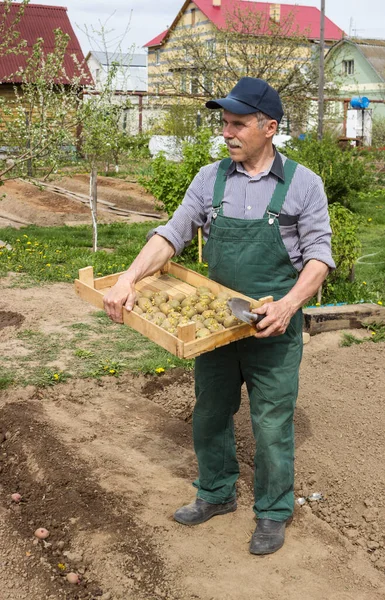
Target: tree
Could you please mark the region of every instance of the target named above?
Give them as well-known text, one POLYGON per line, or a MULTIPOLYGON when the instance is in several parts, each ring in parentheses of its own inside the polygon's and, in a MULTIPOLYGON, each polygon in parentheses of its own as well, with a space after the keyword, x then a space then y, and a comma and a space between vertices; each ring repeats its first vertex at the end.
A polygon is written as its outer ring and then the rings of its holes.
POLYGON ((17 76, 21 79, 21 84, 14 86, 15 100, 6 102, 5 98, 0 98, 0 131, 1 145, 8 149, 8 159, 0 162, 0 185, 7 179, 23 176, 34 176, 37 168, 46 175, 56 169, 66 149, 76 146, 76 133, 78 122, 78 109, 81 86, 85 78, 81 65, 77 65, 77 73, 70 81, 64 69, 64 59, 69 39, 68 35, 57 29, 55 33, 55 46, 52 52, 44 53, 44 39, 39 38, 33 46, 31 54, 27 61, 25 69, 18 72, 17 76))
POLYGON ((115 50, 109 54, 108 49, 111 45, 109 38, 112 32, 106 29, 106 24, 100 24, 100 31, 92 28, 91 32, 85 28, 91 47, 96 45, 99 51, 105 52, 107 60, 107 67, 101 79, 88 89, 87 96, 82 104, 79 114, 81 125, 80 141, 83 155, 89 166, 90 176, 90 204, 93 227, 93 251, 97 250, 98 242, 97 219, 97 174, 102 168, 107 174, 112 163, 118 171, 121 153, 126 148, 124 132, 122 130, 122 116, 131 104, 128 96, 124 94, 126 86, 125 77, 125 71, 122 65, 122 58, 121 45, 128 30, 128 25, 123 36, 119 36, 117 46, 115 37, 115 50), (116 83, 118 79, 123 86, 123 95, 118 95, 116 89, 116 83))
POLYGON ((26 40, 20 40, 20 35, 17 29, 17 27, 24 13, 25 8, 29 3, 30 0, 19 0, 20 4, 13 10, 14 3, 13 0, 2 0, 0 7, 0 57, 13 53, 14 54, 18 54, 24 51, 26 44, 26 40))
MULTIPOLYGON (((317 96, 319 69, 319 52, 317 47, 308 40, 306 32, 302 32, 295 26, 293 12, 277 21, 257 9, 251 2, 249 7, 236 8, 227 12, 226 23, 222 29, 214 29, 203 37, 204 29, 197 27, 175 29, 170 39, 172 43, 168 59, 169 68, 167 73, 160 75, 163 88, 178 92, 182 90, 189 94, 204 94, 211 97, 224 97, 242 76, 250 76, 265 79, 279 92, 285 107, 285 113, 293 125, 299 127, 306 119, 310 98, 317 96)), ((328 72, 328 81, 333 80, 328 72)))

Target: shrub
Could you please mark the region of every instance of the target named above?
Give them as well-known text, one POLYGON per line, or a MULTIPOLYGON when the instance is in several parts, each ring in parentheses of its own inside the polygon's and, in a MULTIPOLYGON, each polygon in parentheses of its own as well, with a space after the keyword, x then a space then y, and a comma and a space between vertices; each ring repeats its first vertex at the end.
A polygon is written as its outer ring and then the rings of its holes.
POLYGON ((338 279, 345 280, 349 278, 355 263, 360 254, 361 246, 357 232, 360 220, 357 216, 348 209, 336 202, 329 207, 330 220, 332 231, 332 252, 336 265, 336 269, 328 279, 332 281, 338 279))
POLYGON ((330 204, 337 202, 349 208, 353 200, 360 191, 367 191, 373 187, 375 183, 374 168, 373 164, 368 157, 363 158, 360 152, 353 148, 342 149, 331 135, 327 133, 321 142, 317 140, 315 135, 309 135, 304 140, 294 139, 286 144, 284 152, 286 156, 308 167, 320 176, 324 183, 326 193, 330 204))

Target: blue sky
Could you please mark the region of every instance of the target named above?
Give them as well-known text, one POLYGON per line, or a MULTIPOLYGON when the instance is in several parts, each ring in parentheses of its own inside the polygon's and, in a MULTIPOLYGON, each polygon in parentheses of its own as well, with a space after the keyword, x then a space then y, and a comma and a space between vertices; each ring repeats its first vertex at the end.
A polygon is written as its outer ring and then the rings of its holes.
MULTIPOLYGON (((170 25, 183 5, 183 0, 114 0, 110 2, 102 0, 49 0, 32 0, 33 4, 67 6, 69 16, 85 54, 91 47, 86 35, 77 26, 97 29, 108 20, 107 28, 114 31, 109 35, 111 42, 114 37, 123 35, 125 28, 129 25, 129 30, 122 48, 127 49, 133 44, 140 48, 170 25)), ((367 4, 361 0, 325 0, 326 6, 326 15, 348 34, 364 37, 385 39, 385 0, 370 0, 367 4)), ((282 0, 280 4, 293 4, 320 7, 320 0, 297 0, 297 2, 282 0)))

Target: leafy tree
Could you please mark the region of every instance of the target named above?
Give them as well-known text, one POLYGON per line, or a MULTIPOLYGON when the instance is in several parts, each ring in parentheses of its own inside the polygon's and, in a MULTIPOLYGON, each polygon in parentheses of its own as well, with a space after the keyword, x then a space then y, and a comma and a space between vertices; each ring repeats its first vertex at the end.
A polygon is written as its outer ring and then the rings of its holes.
POLYGON ((24 51, 26 46, 26 41, 20 39, 20 34, 17 30, 18 25, 30 0, 18 0, 19 4, 15 10, 12 10, 12 6, 15 4, 13 0, 2 0, 0 7, 0 57, 10 54, 18 54, 24 51))
MULTIPOLYGON (((213 29, 211 33, 203 38, 204 30, 200 27, 174 29, 170 38, 170 51, 167 56, 169 72, 159 75, 163 88, 177 92, 184 91, 188 94, 203 94, 213 97, 224 97, 243 75, 265 79, 279 92, 285 107, 286 115, 293 126, 298 128, 305 122, 310 98, 317 96, 319 72, 318 47, 311 43, 304 32, 295 26, 295 18, 293 13, 281 18, 279 22, 272 19, 251 3, 249 5, 227 11, 225 25, 220 29, 213 29)), ((326 73, 327 81, 332 81, 331 74, 326 73)))
POLYGON ((16 74, 22 83, 14 86, 14 100, 7 102, 4 98, 0 98, 0 143, 8 149, 8 159, 0 161, 0 185, 7 179, 23 176, 33 176, 37 169, 46 176, 57 168, 65 150, 71 147, 75 147, 78 118, 79 93, 84 75, 79 64, 76 69, 78 72, 70 82, 64 68, 64 59, 70 37, 58 28, 55 32, 55 46, 52 52, 45 53, 43 39, 39 38, 34 45, 30 56, 26 62, 26 67, 16 74))
POLYGON ((354 148, 341 149, 335 137, 327 133, 320 142, 314 133, 303 140, 293 139, 285 145, 285 155, 311 169, 321 177, 324 183, 327 197, 330 204, 338 202, 349 208, 354 199, 360 191, 368 190, 374 186, 375 182, 374 167, 370 160, 369 156, 363 156, 361 152, 354 148))
POLYGON ((119 42, 114 37, 115 48, 112 53, 107 50, 111 47, 110 35, 112 31, 106 29, 106 24, 100 24, 99 31, 94 28, 90 31, 85 27, 85 32, 88 37, 91 47, 95 46, 107 56, 107 67, 101 79, 88 89, 86 97, 79 112, 81 127, 80 141, 83 155, 89 167, 90 177, 90 203, 93 227, 93 250, 97 250, 98 241, 97 222, 97 176, 101 169, 107 174, 112 163, 118 172, 120 155, 127 150, 126 136, 122 129, 122 117, 131 104, 129 96, 116 94, 116 86, 118 79, 125 91, 125 72, 122 63, 123 54, 121 50, 122 41, 128 30, 128 25, 123 35, 119 37, 119 42))

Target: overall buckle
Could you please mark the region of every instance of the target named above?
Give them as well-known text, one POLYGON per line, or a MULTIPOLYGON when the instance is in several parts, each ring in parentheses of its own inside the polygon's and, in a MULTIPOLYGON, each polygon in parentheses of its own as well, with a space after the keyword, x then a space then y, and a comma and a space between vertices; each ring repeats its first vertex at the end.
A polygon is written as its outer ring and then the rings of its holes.
POLYGON ((270 226, 271 225, 274 223, 275 219, 279 217, 279 213, 275 213, 271 211, 267 211, 268 216, 269 214, 269 218, 268 222, 270 226))

